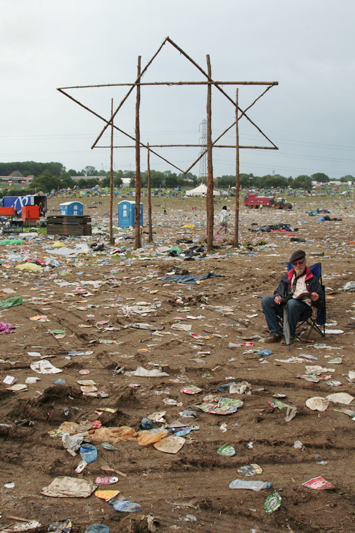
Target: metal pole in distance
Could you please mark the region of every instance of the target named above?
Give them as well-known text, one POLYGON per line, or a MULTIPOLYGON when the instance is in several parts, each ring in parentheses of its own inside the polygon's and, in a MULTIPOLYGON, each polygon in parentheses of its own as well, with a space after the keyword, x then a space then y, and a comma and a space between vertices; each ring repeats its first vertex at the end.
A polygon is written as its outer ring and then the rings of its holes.
POLYGON ((239 216, 239 186, 240 188, 239 179, 239 134, 238 111, 238 87, 236 90, 236 149, 236 196, 235 219, 235 224, 234 243, 234 247, 238 246, 239 216))
MULTIPOLYGON (((211 102, 212 96, 212 85, 210 81, 207 90, 207 148, 208 164, 207 168, 208 172, 207 179, 207 192, 206 199, 207 221, 207 251, 212 251, 213 247, 213 233, 214 217, 213 194, 213 174, 212 151, 212 106, 211 102)), ((207 62, 208 74, 210 80, 212 79, 210 59, 209 54, 206 57, 207 62)))
POLYGON ((140 171, 140 84, 141 62, 141 56, 138 56, 137 74, 137 78, 136 109, 135 137, 136 139, 136 172, 135 187, 136 191, 135 212, 135 248, 137 249, 141 247, 140 219, 140 206, 141 194, 140 171))
POLYGON ((148 147, 147 156, 147 167, 148 189, 148 218, 149 234, 148 241, 149 243, 153 242, 152 229, 152 214, 151 193, 151 184, 150 163, 150 156, 149 143, 147 143, 147 149, 148 147))
MULTIPOLYGON (((111 139, 110 162, 110 244, 113 245, 113 141, 114 133, 113 120, 112 118, 111 129, 111 139)), ((111 98, 111 118, 113 114, 113 98, 111 98)))

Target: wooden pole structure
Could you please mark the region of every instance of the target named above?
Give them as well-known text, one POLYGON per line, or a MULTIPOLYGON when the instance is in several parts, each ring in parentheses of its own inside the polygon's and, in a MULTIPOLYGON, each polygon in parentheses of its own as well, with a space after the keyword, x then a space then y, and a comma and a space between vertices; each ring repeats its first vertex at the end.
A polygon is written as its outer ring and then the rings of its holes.
MULTIPOLYGON (((277 86, 279 82, 221 81, 212 80, 210 58, 207 54, 207 73, 202 69, 192 58, 173 41, 167 37, 145 67, 141 70, 141 57, 138 58, 137 80, 132 83, 104 84, 64 87, 56 89, 62 94, 104 122, 104 127, 91 148, 109 148, 97 145, 106 129, 110 126, 135 142, 136 156, 136 178, 135 235, 136 239, 135 243, 136 247, 141 247, 141 240, 139 223, 140 213, 140 146, 147 148, 151 153, 186 175, 207 151, 208 157, 208 180, 206 205, 207 209, 207 250, 211 250, 213 246, 213 210, 213 174, 212 151, 213 147, 224 148, 237 148, 237 165, 238 169, 236 179, 238 179, 239 171, 239 152, 240 148, 259 149, 271 149, 278 150, 278 148, 250 118, 246 113, 272 86, 277 86), (176 147, 180 146, 192 147, 201 145, 154 145, 148 146, 140 141, 140 128, 139 117, 141 85, 166 85, 170 86, 189 85, 207 85, 208 89, 207 96, 207 141, 206 150, 202 151, 195 162, 185 171, 169 161, 152 149, 156 147, 176 147), (264 92, 255 99, 245 110, 239 109, 240 115, 235 124, 238 132, 238 121, 243 115, 272 146, 239 146, 239 139, 237 146, 225 145, 217 145, 218 140, 235 125, 231 124, 216 140, 212 142, 211 109, 212 84, 227 99, 238 108, 238 98, 235 103, 221 86, 226 85, 245 85, 266 86, 264 92), (207 81, 167 82, 142 82, 142 77, 167 42, 169 43, 183 56, 205 77, 207 81), (73 97, 64 90, 84 88, 112 87, 127 86, 129 90, 115 111, 111 113, 110 121, 106 119, 73 97), (135 88, 137 88, 136 115, 136 136, 134 137, 116 126, 113 122, 116 115, 135 88)), ((117 146, 116 148, 131 148, 131 146, 117 146)), ((237 188, 237 199, 239 194, 239 182, 237 188)), ((238 240, 238 233, 236 233, 236 243, 238 240)), ((236 223, 238 224, 238 217, 236 223)))
MULTIPOLYGON (((95 116, 106 123, 107 127, 111 124, 110 120, 107 120, 103 117, 74 98, 70 95, 66 93, 61 89, 56 89, 75 103, 76 103, 84 109, 88 111, 95 116)), ((174 168, 180 171, 178 172, 184 173, 184 171, 166 159, 156 152, 151 149, 151 153, 152 153, 167 163, 174 168)), ((123 130, 114 125, 115 130, 119 131, 121 133, 135 142, 135 138, 123 130)), ((143 142, 139 144, 146 149, 146 146, 143 142)), ((97 146, 92 146, 92 149, 100 147, 97 146)), ((138 84, 134 84, 135 86, 138 84)))
POLYGON ((238 247, 239 217, 239 185, 240 187, 239 178, 239 130, 238 107, 238 87, 236 90, 236 109, 235 107, 236 113, 236 195, 235 218, 235 224, 234 243, 234 247, 238 247))
MULTIPOLYGON (((141 72, 141 66, 139 69, 139 73, 136 80, 134 84, 128 84, 131 86, 129 90, 121 102, 112 116, 114 119, 116 115, 134 89, 134 86, 137 86, 141 84, 141 79, 143 75, 157 56, 167 41, 167 37, 157 51, 143 69, 141 72)), ((107 123, 95 141, 91 148, 93 149, 104 133, 108 127, 109 123, 107 123)), ((141 65, 141 56, 139 56, 139 65, 141 65)))
MULTIPOLYGON (((113 121, 114 120, 112 117, 111 130, 111 139, 110 162, 110 244, 112 245, 114 244, 113 239, 113 138, 114 134, 113 121)), ((111 98, 111 118, 113 114, 113 98, 111 98)))
MULTIPOLYGON (((272 87, 268 87, 265 91, 254 100, 241 114, 239 118, 243 118, 242 117, 245 113, 247 111, 272 87)), ((234 123, 227 128, 217 137, 215 141, 213 141, 213 147, 219 147, 216 144, 231 128, 235 126, 235 122, 232 122, 234 123)), ((207 147, 206 150, 202 151, 201 152, 198 157, 190 166, 184 173, 187 174, 195 165, 207 152, 207 147)), ((277 150, 279 149, 273 144, 273 146, 271 147, 248 146, 242 147, 240 146, 239 148, 263 149, 268 149, 277 150)))
MULTIPOLYGON (((167 41, 173 46, 187 59, 207 78, 209 83, 211 83, 234 105, 236 104, 231 97, 222 89, 218 83, 212 80, 211 76, 209 72, 206 73, 204 70, 175 43, 167 36, 167 41)), ((248 121, 272 144, 275 146, 274 144, 260 129, 250 118, 246 113, 240 110, 248 121)))
POLYGON ((151 184, 150 163, 150 156, 149 143, 147 143, 148 150, 147 153, 147 168, 148 190, 148 221, 149 233, 148 242, 151 243, 153 242, 152 227, 152 214, 151 193, 151 184))
MULTIPOLYGON (((213 248, 213 235, 214 217, 213 194, 213 175, 212 152, 212 102, 211 104, 212 96, 212 85, 210 82, 207 87, 207 146, 208 166, 206 203, 207 219, 207 251, 210 252, 213 248)), ((210 57, 208 54, 206 57, 207 62, 208 76, 211 80, 211 70, 210 57)))
POLYGON ((136 141, 135 145, 136 149, 136 172, 135 187, 136 191, 135 212, 135 248, 137 249, 141 247, 140 217, 141 184, 140 181, 140 83, 141 61, 141 56, 138 56, 137 75, 138 84, 137 82, 136 105, 136 112, 135 133, 135 137, 136 141))

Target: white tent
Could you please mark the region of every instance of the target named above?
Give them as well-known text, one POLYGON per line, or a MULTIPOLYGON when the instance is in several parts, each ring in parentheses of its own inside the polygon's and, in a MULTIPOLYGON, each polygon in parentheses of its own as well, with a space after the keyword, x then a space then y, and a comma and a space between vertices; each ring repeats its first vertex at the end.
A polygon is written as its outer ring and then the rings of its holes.
MULTIPOLYGON (((205 184, 201 184, 196 188, 191 190, 187 190, 186 192, 186 196, 206 196, 207 192, 207 187, 205 184)), ((213 194, 215 196, 228 196, 228 192, 214 189, 213 194)))
POLYGON ((186 192, 186 196, 202 196, 207 194, 207 187, 205 184, 201 184, 196 188, 191 190, 187 190, 186 192))

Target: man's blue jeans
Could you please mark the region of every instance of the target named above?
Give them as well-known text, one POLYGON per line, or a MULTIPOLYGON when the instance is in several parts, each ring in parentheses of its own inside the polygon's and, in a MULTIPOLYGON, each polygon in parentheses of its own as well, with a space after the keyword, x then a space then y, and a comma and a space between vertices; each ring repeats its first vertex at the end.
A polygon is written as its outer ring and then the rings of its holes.
MULTIPOLYGON (((283 332, 278 321, 277 316, 283 317, 283 306, 275 303, 273 297, 266 296, 262 298, 261 303, 262 307, 267 323, 270 332, 278 335, 283 336, 283 332)), ((304 302, 294 299, 290 299, 287 303, 288 320, 289 320, 291 338, 295 338, 295 333, 296 327, 301 315, 306 312, 311 313, 311 307, 304 302)))

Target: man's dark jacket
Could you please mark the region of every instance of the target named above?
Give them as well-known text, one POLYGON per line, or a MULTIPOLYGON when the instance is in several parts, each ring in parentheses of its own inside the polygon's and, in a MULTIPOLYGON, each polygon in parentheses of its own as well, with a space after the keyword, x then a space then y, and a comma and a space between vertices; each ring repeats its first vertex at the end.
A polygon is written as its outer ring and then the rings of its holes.
MULTIPOLYGON (((306 275, 305 282, 307 289, 309 293, 315 292, 319 295, 319 299, 316 303, 312 301, 312 305, 318 308, 322 308, 324 304, 323 297, 323 291, 319 281, 312 273, 306 265, 306 275)), ((284 274, 280 281, 278 286, 274 293, 274 297, 279 296, 284 299, 290 291, 291 287, 291 282, 292 278, 295 273, 295 269, 291 269, 291 270, 284 274)))

